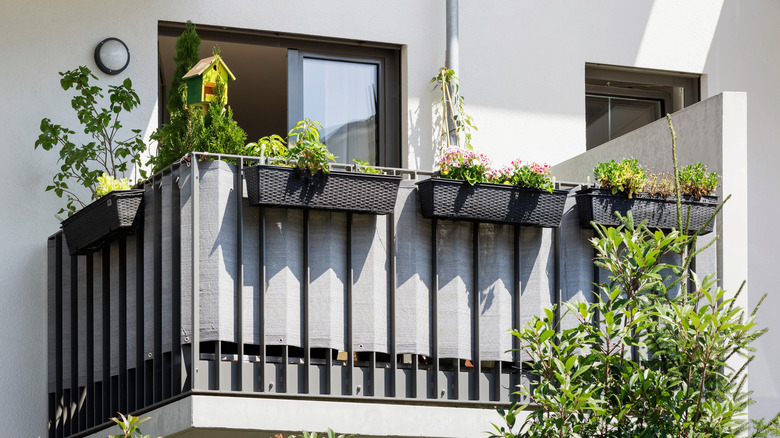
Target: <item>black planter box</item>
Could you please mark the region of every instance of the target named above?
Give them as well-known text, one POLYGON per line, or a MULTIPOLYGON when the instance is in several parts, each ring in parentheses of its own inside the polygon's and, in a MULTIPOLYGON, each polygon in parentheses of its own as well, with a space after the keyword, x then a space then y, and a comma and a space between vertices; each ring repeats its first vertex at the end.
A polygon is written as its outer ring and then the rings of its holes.
POLYGON ((378 214, 388 214, 393 212, 401 176, 370 174, 333 170, 326 174, 319 172, 313 175, 309 171, 280 166, 256 165, 245 169, 248 197, 251 205, 313 209, 378 214))
MULTIPOLYGON (((614 212, 619 212, 624 216, 631 210, 635 224, 647 220, 647 226, 651 229, 659 229, 666 231, 677 228, 676 202, 675 198, 663 198, 637 192, 630 200, 624 193, 613 194, 609 189, 586 188, 575 193, 581 226, 589 229, 591 221, 601 225, 616 226, 620 224, 614 212)), ((685 223, 690 207, 690 221, 688 225, 688 233, 693 233, 703 226, 716 210, 718 205, 718 198, 714 196, 706 196, 698 200, 688 196, 683 196, 681 200, 683 222, 685 223)), ((712 232, 714 220, 710 222, 702 232, 704 234, 712 232)))
POLYGON ((131 233, 142 224, 142 208, 144 192, 142 189, 114 191, 95 201, 62 222, 61 226, 71 255, 82 255, 92 253, 119 237, 131 233))
POLYGON ((564 206, 568 192, 564 190, 556 190, 551 193, 543 190, 523 188, 509 185, 486 183, 478 183, 472 186, 461 180, 445 179, 435 177, 417 182, 421 214, 427 218, 452 219, 499 223, 506 223, 555 228, 560 226, 564 206))

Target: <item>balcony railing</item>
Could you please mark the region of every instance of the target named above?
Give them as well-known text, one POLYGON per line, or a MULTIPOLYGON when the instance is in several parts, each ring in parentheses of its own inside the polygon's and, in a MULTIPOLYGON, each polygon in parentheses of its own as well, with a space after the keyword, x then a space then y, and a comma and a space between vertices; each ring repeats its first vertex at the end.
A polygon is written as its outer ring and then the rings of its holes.
MULTIPOLYGON (((249 206, 241 170, 255 159, 244 157, 220 157, 207 161, 196 155, 159 173, 144 184, 144 223, 133 235, 122 237, 90 255, 71 256, 60 232, 49 238, 49 415, 51 436, 69 436, 101 425, 117 412, 135 412, 196 393, 227 393, 269 397, 394 401, 428 404, 470 404, 486 406, 508 403, 516 387, 525 383, 516 342, 508 332, 555 303, 593 300, 591 283, 605 277, 592 264, 593 251, 587 240, 594 232, 580 228, 573 197, 568 197, 561 227, 554 229, 422 218, 418 213, 415 180, 426 176, 421 172, 384 169, 404 176, 393 213, 387 216, 249 206)), ((556 316, 564 328, 574 323, 559 307, 556 316)), ((714 270, 714 258, 706 262, 714 270)))

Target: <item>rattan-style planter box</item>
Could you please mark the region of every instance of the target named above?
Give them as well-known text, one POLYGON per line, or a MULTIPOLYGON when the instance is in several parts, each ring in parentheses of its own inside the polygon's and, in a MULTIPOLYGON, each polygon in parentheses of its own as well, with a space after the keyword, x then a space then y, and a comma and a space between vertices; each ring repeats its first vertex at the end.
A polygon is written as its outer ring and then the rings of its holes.
POLYGON ((333 170, 326 174, 319 172, 313 175, 309 171, 280 166, 264 165, 256 165, 245 169, 248 196, 250 205, 312 209, 378 214, 388 214, 393 212, 401 177, 388 175, 370 174, 333 170))
MULTIPOLYGON (((636 193, 631 200, 623 193, 614 194, 608 189, 588 188, 579 191, 575 194, 582 228, 591 228, 591 221, 601 225, 612 226, 620 225, 615 212, 625 216, 627 212, 631 211, 635 224, 647 220, 647 226, 651 229, 660 229, 666 232, 677 227, 676 202, 675 198, 662 198, 642 193, 636 193)), ((698 200, 688 196, 683 196, 681 200, 683 222, 685 222, 690 208, 690 220, 688 228, 688 233, 693 233, 703 226, 716 210, 718 205, 718 196, 706 196, 698 200)), ((701 234, 712 232, 714 222, 710 221, 701 234)))
POLYGON ((523 188, 508 185, 488 183, 478 183, 472 186, 461 180, 446 179, 434 177, 417 182, 421 216, 428 218, 466 220, 486 222, 518 224, 532 226, 555 228, 560 226, 565 202, 568 192, 564 190, 555 190, 551 193, 543 190, 523 188))
POLYGON ((129 234, 142 224, 143 212, 142 206, 144 193, 142 189, 114 191, 95 201, 62 222, 61 226, 71 255, 82 255, 91 253, 123 235, 129 234))

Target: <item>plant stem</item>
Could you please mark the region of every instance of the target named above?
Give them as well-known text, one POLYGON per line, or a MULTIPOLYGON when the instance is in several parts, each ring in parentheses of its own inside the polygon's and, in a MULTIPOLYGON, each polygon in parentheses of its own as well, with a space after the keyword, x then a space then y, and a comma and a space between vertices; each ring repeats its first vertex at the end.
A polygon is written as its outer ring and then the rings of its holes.
POLYGON ((674 179, 676 202, 676 207, 678 229, 682 232, 681 194, 677 153, 677 138, 675 130, 673 126, 671 114, 666 115, 672 138, 672 153, 674 172, 674 179))

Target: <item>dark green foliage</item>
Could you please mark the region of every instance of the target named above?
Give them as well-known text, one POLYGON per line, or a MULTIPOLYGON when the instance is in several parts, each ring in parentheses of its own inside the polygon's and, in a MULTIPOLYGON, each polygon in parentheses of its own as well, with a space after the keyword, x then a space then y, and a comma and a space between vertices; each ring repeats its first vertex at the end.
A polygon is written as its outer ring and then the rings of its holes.
POLYGON ((182 78, 199 60, 199 49, 201 44, 201 40, 196 31, 195 25, 191 21, 187 21, 184 33, 177 39, 175 47, 175 54, 173 60, 176 64, 176 68, 172 80, 171 86, 168 92, 168 109, 170 114, 183 108, 186 101, 184 97, 186 91, 186 87, 182 78))
POLYGON ((245 145, 246 133, 232 118, 232 109, 226 105, 225 84, 223 80, 218 78, 216 83, 215 92, 216 98, 209 106, 204 118, 202 131, 198 137, 193 150, 198 151, 223 154, 242 155, 247 155, 249 150, 245 145))
MULTIPOLYGON (((253 150, 245 145, 246 134, 233 119, 232 110, 226 106, 226 85, 223 80, 218 80, 215 89, 216 98, 208 107, 205 113, 198 107, 186 107, 186 85, 181 79, 199 60, 198 52, 201 42, 192 23, 188 22, 184 32, 177 40, 174 60, 177 64, 168 98, 169 122, 160 127, 151 135, 151 139, 158 142, 157 155, 150 160, 155 173, 180 159, 188 153, 195 151, 219 154, 248 155, 253 150)), ((219 57, 219 49, 215 48, 214 55, 219 57)))
POLYGON ((201 42, 194 25, 188 20, 184 31, 176 42, 174 60, 176 67, 168 93, 168 102, 169 122, 161 126, 149 137, 158 143, 157 155, 152 157, 149 163, 155 172, 161 170, 196 148, 198 133, 202 131, 203 119, 201 110, 197 108, 186 108, 186 85, 182 78, 199 60, 198 54, 201 42))
POLYGON ((306 169, 310 170, 312 174, 321 171, 325 173, 329 172, 328 163, 336 158, 321 141, 321 136, 319 130, 322 127, 320 123, 309 119, 305 119, 298 122, 294 128, 288 133, 288 141, 292 142, 288 152, 288 163, 294 167, 301 169, 306 169))
POLYGON ((502 413, 506 424, 496 427, 498 437, 734 437, 746 431, 748 425, 743 412, 751 402, 744 386, 745 374, 751 351, 750 343, 766 331, 755 329, 754 312, 748 315, 735 301, 740 292, 730 298, 710 276, 702 279, 680 266, 663 263, 665 254, 682 254, 682 266, 687 266, 695 253, 691 248, 692 238, 674 231, 667 234, 649 231, 644 225, 634 226, 630 213, 619 228, 597 227, 592 243, 597 252, 596 264, 609 272, 609 282, 596 286, 600 297, 596 303, 566 304, 566 311, 578 320, 574 327, 562 330, 555 325, 554 309, 546 309, 544 317, 535 317, 521 330, 512 333, 521 340, 521 348, 530 359, 530 373, 536 381, 532 387, 520 391, 540 409, 532 410, 516 434, 511 429, 524 406, 515 405, 502 413), (730 366, 739 356, 745 359, 737 370, 730 366), (677 297, 670 297, 671 289, 680 286, 677 297), (690 291, 685 287, 689 278, 694 286, 690 291))
POLYGON ((594 169, 594 174, 596 179, 604 189, 611 189, 613 194, 622 193, 627 194, 628 198, 632 198, 633 194, 642 190, 646 181, 646 174, 639 164, 637 159, 625 159, 619 162, 612 160, 599 163, 594 169))
POLYGON ((140 101, 129 78, 124 80, 120 86, 108 86, 108 105, 101 107, 101 101, 104 97, 102 88, 96 85, 91 85, 89 80, 98 80, 87 67, 82 66, 70 71, 60 72, 62 88, 67 91, 73 88, 77 93, 70 102, 83 128, 84 133, 91 137, 92 141, 79 145, 73 142, 69 136, 77 134, 74 130, 52 123, 51 119, 45 118, 40 123, 41 134, 35 144, 35 149, 39 146, 46 150, 59 146, 59 154, 60 172, 54 175, 53 184, 46 187, 47 191, 53 190, 61 199, 65 194, 68 202, 58 213, 67 212, 70 217, 76 210, 76 205, 85 206, 86 202, 82 201, 67 183, 75 182, 89 189, 92 195, 90 199, 95 199, 98 178, 105 173, 117 179, 127 173, 129 164, 133 164, 143 178, 145 174, 140 167, 140 156, 146 149, 139 129, 131 129, 132 135, 120 134, 122 127, 119 116, 124 112, 129 112, 139 105, 140 101))
POLYGON ((714 172, 708 172, 706 167, 701 162, 683 167, 679 172, 680 185, 682 193, 688 195, 692 196, 697 199, 709 195, 715 191, 718 185, 718 175, 714 172))
POLYGON ((353 161, 357 166, 359 173, 376 174, 380 174, 381 172, 380 170, 373 167, 367 160, 363 160, 358 158, 354 158, 353 161))

